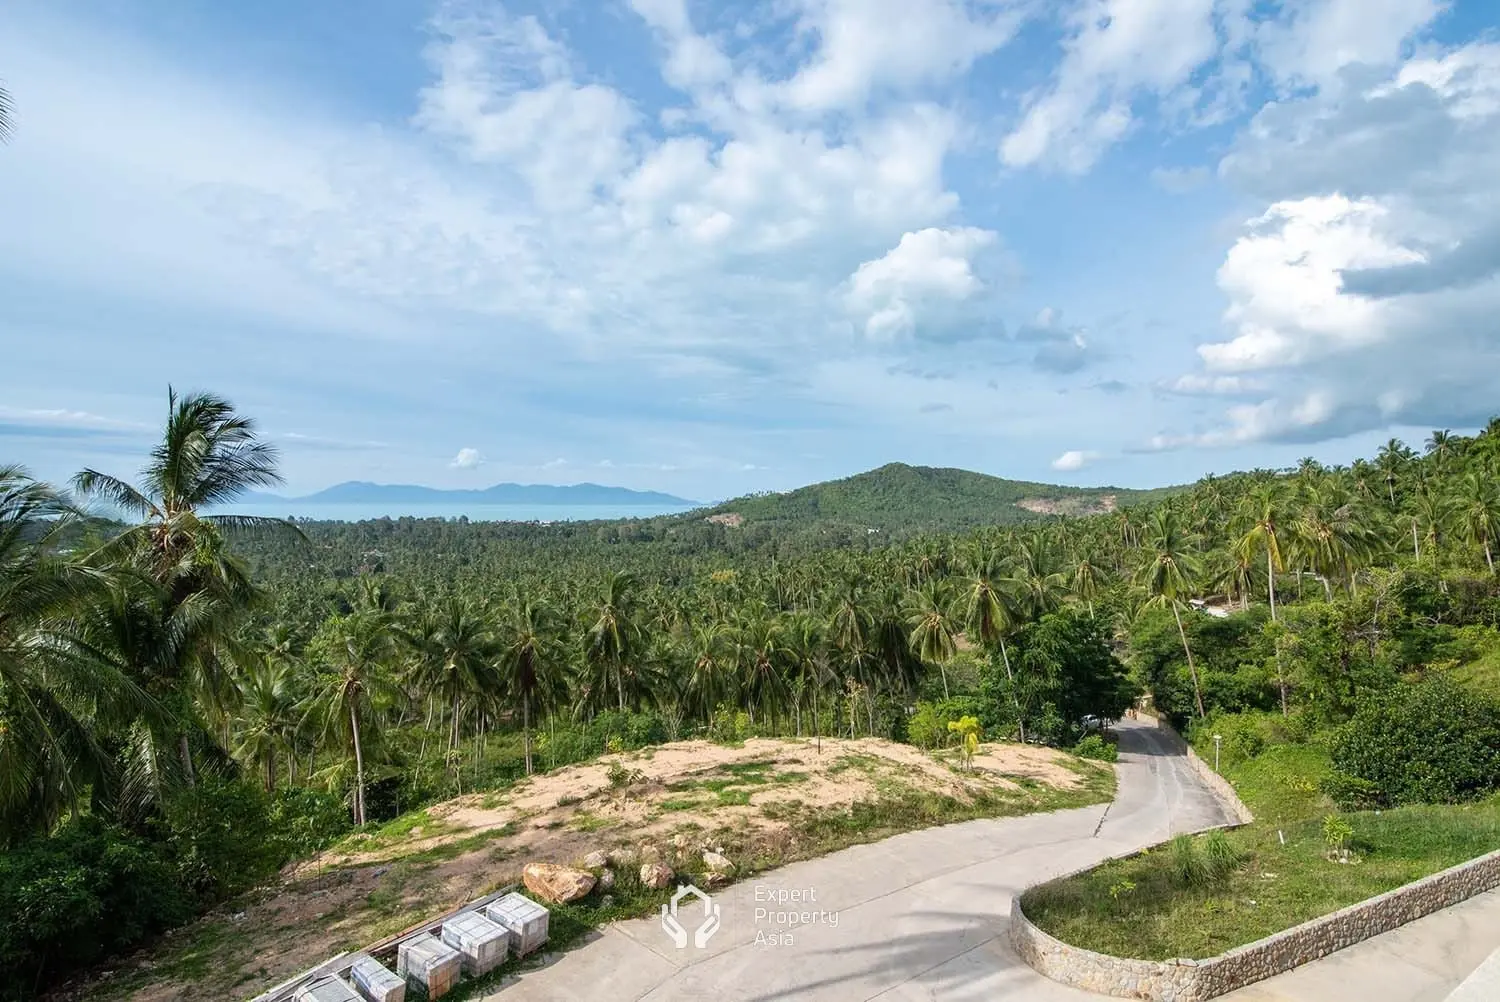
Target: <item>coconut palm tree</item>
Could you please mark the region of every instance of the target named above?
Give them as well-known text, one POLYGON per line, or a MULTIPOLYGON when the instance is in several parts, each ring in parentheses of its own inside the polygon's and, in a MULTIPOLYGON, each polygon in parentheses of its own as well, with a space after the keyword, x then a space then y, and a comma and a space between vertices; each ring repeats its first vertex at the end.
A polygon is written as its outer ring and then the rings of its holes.
POLYGON ((590 673, 592 696, 596 703, 605 699, 609 688, 615 689, 619 711, 626 709, 626 676, 634 672, 638 674, 646 645, 643 631, 637 619, 637 604, 635 600, 636 578, 631 573, 617 572, 608 577, 589 615, 592 620, 586 631, 584 657, 590 673))
POLYGON ((1275 574, 1284 569, 1281 533, 1283 526, 1283 498, 1279 484, 1273 481, 1257 486, 1246 498, 1238 521, 1240 528, 1238 538, 1234 545, 1240 555, 1249 558, 1262 549, 1265 553, 1269 604, 1272 620, 1276 620, 1275 574))
POLYGON ((1457 483, 1454 498, 1455 521, 1460 535, 1468 544, 1482 548, 1491 575, 1495 569, 1493 550, 1495 541, 1500 535, 1500 490, 1493 479, 1477 471, 1470 471, 1457 483))
POLYGON ((830 678, 830 654, 827 642, 825 624, 812 614, 798 613, 792 616, 786 628, 784 647, 788 657, 794 705, 796 733, 800 737, 802 733, 801 708, 807 696, 811 694, 813 729, 820 750, 821 725, 819 704, 821 691, 828 685, 830 678))
POLYGON ((1401 474, 1407 467, 1414 455, 1400 439, 1392 438, 1377 451, 1376 466, 1387 487, 1389 503, 1394 509, 1396 501, 1394 489, 1401 474))
POLYGON ((946 674, 946 665, 956 653, 955 636, 959 629, 951 614, 951 604, 937 582, 928 582, 912 595, 908 611, 909 641, 911 651, 925 663, 937 666, 941 675, 945 700, 950 695, 946 674))
POLYGON ((400 698, 400 691, 386 673, 396 654, 389 616, 373 612, 359 612, 346 617, 335 617, 324 624, 310 646, 322 670, 322 678, 313 695, 308 713, 321 721, 325 739, 335 738, 349 749, 356 768, 352 802, 355 825, 363 825, 367 819, 365 805, 366 771, 365 764, 366 728, 383 705, 400 698))
POLYGON ((1085 603, 1090 619, 1094 619, 1094 603, 1109 579, 1108 571, 1095 559, 1093 549, 1086 548, 1075 554, 1071 562, 1071 589, 1074 596, 1085 603))
POLYGON ((86 792, 101 797, 114 786, 114 764, 100 729, 135 716, 150 708, 150 698, 111 661, 100 658, 76 635, 74 619, 109 581, 102 573, 67 560, 61 554, 63 536, 74 526, 76 511, 62 496, 15 466, 0 466, 0 844, 50 827, 66 809, 78 809, 86 792))
POLYGON ((1441 473, 1445 471, 1449 460, 1456 454, 1460 443, 1450 430, 1433 430, 1426 443, 1426 454, 1434 459, 1437 471, 1441 473))
POLYGON ((1435 563, 1444 537, 1453 522, 1457 500, 1455 496, 1424 482, 1413 496, 1412 503, 1411 522, 1414 559, 1421 560, 1423 542, 1435 563))
POLYGON ((397 633, 412 654, 406 680, 419 692, 440 698, 449 713, 448 738, 446 760, 456 771, 465 702, 476 707, 496 698, 501 687, 501 678, 497 668, 500 652, 488 615, 472 603, 456 596, 437 607, 420 612, 410 624, 399 626, 397 633))
POLYGON ((1020 611, 1033 620, 1061 607, 1068 591, 1068 577, 1060 568, 1055 552, 1045 537, 1038 534, 1018 542, 1007 565, 1007 576, 1020 611))
POLYGON ((540 598, 526 600, 517 595, 513 599, 498 629, 500 662, 505 690, 511 703, 520 706, 525 766, 528 776, 533 770, 531 732, 532 709, 551 712, 564 703, 567 697, 566 654, 560 639, 561 619, 552 605, 540 598))
POLYGON ((1181 528, 1178 515, 1172 507, 1164 504, 1153 513, 1144 533, 1143 544, 1147 560, 1136 577, 1149 596, 1149 604, 1168 607, 1172 610, 1183 646, 1193 684, 1196 707, 1200 718, 1206 716, 1199 677, 1180 613, 1182 602, 1191 595, 1200 570, 1198 558, 1181 528))
POLYGON ((153 450, 138 487, 110 475, 87 468, 73 478, 74 486, 83 496, 93 498, 138 521, 113 541, 111 550, 137 558, 158 582, 171 589, 174 602, 215 581, 224 591, 249 592, 248 576, 228 558, 222 539, 225 533, 252 531, 286 532, 301 539, 300 530, 286 520, 240 515, 209 515, 203 510, 233 502, 250 489, 281 484, 275 447, 258 439, 252 420, 236 413, 229 401, 203 392, 180 397, 169 388, 169 412, 164 437, 153 450))
POLYGON ((293 672, 289 665, 281 661, 265 659, 243 674, 238 681, 240 697, 239 715, 240 727, 235 753, 241 759, 255 764, 261 769, 266 792, 274 792, 277 784, 276 764, 279 757, 291 752, 301 717, 293 672))
POLYGON ((966 577, 962 580, 961 619, 966 638, 984 647, 999 646, 1018 722, 1020 741, 1025 742, 1025 725, 1015 684, 1015 677, 1005 640, 1019 624, 1020 616, 1014 600, 994 574, 998 558, 995 552, 980 546, 971 553, 966 563, 966 577))
POLYGON ((1295 549, 1305 558, 1306 566, 1321 578, 1327 599, 1332 602, 1332 581, 1336 579, 1348 583, 1352 592, 1357 567, 1375 547, 1375 536, 1364 514, 1338 485, 1330 483, 1325 485, 1312 484, 1304 488, 1297 513, 1290 527, 1295 549))

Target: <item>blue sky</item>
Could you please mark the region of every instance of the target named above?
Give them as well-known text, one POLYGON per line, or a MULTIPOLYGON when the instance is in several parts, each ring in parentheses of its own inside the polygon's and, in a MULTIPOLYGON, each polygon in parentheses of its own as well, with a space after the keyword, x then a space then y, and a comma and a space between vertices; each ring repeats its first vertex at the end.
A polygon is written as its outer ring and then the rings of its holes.
POLYGON ((167 383, 229 395, 281 449, 292 493, 351 479, 472 487, 501 481, 613 483, 706 499, 790 487, 899 460, 1040 480, 1144 486, 1311 456, 1344 462, 1395 433, 1418 445, 1432 427, 1474 428, 1500 406, 1500 11, 1480 0, 856 0, 519 2, 110 0, 12 0, 0 21, 0 76, 19 108, 16 136, 0 153, 0 457, 59 481, 84 465, 132 473, 164 414, 167 383))

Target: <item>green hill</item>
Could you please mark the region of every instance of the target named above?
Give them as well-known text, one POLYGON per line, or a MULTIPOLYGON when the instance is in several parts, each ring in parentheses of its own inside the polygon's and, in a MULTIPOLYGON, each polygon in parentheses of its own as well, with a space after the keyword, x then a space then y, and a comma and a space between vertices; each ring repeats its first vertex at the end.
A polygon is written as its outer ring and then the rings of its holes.
POLYGON ((958 469, 922 467, 894 463, 847 478, 815 484, 783 493, 756 494, 734 499, 685 517, 702 517, 731 526, 775 525, 780 527, 841 526, 886 532, 906 532, 922 530, 953 530, 1034 520, 1051 515, 1082 515, 1103 513, 1170 493, 1174 488, 1135 490, 1110 487, 1080 488, 1010 480, 958 469))

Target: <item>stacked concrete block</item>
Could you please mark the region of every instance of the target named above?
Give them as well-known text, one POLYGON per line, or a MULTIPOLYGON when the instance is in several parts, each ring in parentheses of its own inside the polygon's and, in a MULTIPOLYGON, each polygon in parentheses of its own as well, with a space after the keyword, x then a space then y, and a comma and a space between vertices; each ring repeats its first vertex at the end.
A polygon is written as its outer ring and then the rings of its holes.
POLYGON ((506 929, 477 911, 462 913, 444 922, 441 928, 441 940, 463 956, 462 966, 464 973, 474 976, 486 974, 505 961, 508 949, 509 935, 506 929))
POLYGON ((296 1002, 362 1002, 359 995, 349 983, 335 976, 327 976, 319 979, 297 990, 295 997, 296 1002))
POLYGON ((422 986, 430 999, 440 998, 458 984, 463 964, 463 957, 458 951, 425 931, 398 944, 397 974, 410 982, 414 981, 422 986))
POLYGON ((369 956, 362 956, 354 961, 348 978, 367 1002, 405 1002, 406 984, 404 979, 369 956))
POLYGON ((512 892, 486 905, 485 910, 487 917, 506 929, 509 934, 511 951, 518 956, 529 954, 547 941, 549 928, 549 913, 547 909, 521 894, 512 892))

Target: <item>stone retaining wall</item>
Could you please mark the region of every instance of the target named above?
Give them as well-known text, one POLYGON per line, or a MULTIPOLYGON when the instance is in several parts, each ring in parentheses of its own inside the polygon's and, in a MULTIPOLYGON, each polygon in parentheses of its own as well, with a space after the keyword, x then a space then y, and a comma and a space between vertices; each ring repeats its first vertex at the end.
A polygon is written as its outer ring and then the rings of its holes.
MULTIPOLYGON (((1165 1002, 1200 1002, 1281 973, 1500 886, 1500 851, 1496 851, 1247 945, 1204 960, 1182 959, 1151 961, 1115 957, 1067 945, 1038 928, 1025 916, 1019 894, 1012 901, 1010 938, 1019 955, 1036 970, 1052 980, 1109 996, 1165 1002)), ((1195 767, 1227 788, 1226 801, 1250 816, 1227 783, 1200 760, 1195 767)))

